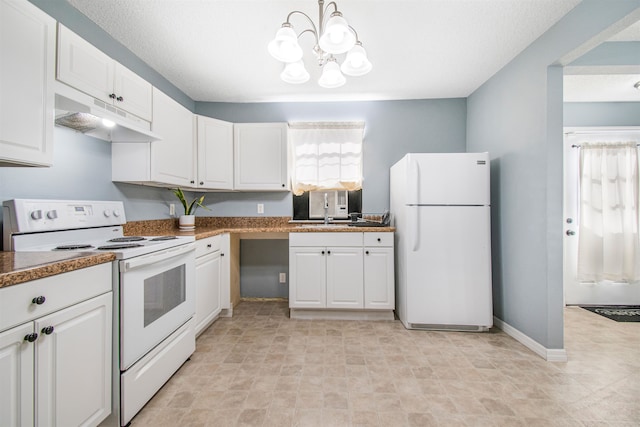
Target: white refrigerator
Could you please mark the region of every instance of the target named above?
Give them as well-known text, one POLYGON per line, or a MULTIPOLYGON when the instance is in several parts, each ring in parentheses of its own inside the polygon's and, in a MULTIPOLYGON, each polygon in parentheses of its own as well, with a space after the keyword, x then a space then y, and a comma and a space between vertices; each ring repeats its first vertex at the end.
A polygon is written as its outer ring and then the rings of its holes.
POLYGON ((488 153, 408 153, 390 169, 390 204, 395 226, 396 270, 396 309, 398 317, 407 329, 426 329, 480 331, 488 330, 493 324, 491 265, 490 210, 490 161, 488 153))

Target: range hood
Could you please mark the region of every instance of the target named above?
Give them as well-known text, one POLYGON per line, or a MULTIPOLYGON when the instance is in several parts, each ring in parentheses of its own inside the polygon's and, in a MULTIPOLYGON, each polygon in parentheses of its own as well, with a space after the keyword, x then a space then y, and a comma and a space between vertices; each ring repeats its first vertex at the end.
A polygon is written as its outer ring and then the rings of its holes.
POLYGON ((87 135, 112 142, 148 142, 161 140, 163 138, 150 130, 150 123, 133 115, 77 90, 56 80, 55 93, 55 125, 70 128, 87 135))

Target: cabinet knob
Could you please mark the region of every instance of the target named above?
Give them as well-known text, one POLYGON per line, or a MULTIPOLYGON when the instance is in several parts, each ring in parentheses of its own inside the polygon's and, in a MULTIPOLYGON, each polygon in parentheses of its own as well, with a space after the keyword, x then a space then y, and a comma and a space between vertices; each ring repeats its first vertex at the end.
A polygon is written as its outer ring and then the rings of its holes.
POLYGON ((199 185, 203 186, 201 185, 204 185, 204 182, 200 181, 199 184, 199 185))
POLYGON ((381 242, 381 238, 377 238, 377 241, 380 242, 381 242))
POLYGON ((364 254, 369 255, 369 251, 368 250, 364 252, 366 253, 364 254))
POLYGON ((322 252, 321 250, 321 254, 324 255, 325 253, 324 249, 322 252))
POLYGON ((330 255, 331 253, 329 249, 327 252, 327 255, 330 255))
POLYGON ((122 102, 124 101, 124 98, 121 96, 120 96, 116 98, 117 101, 122 102))
POLYGON ((193 180, 191 180, 190 183, 193 184, 196 182, 193 180))
POLYGON ((114 99, 116 98, 116 94, 114 93, 112 93, 108 95, 110 97, 108 98, 114 99))
POLYGON ((39 296, 32 299, 32 303, 34 303, 38 305, 42 305, 46 300, 47 299, 43 296, 39 296))
POLYGON ((285 186, 285 184, 282 184, 283 189, 285 186))
POLYGON ((54 330, 54 327, 52 326, 48 326, 44 328, 41 331, 43 334, 48 335, 52 334, 54 330))
POLYGON ((223 253, 221 253, 220 256, 225 256, 225 254, 223 253))
POLYGON ((212 244, 207 244, 207 248, 211 248, 212 246, 212 244))
POLYGON ((31 343, 35 341, 37 339, 38 335, 37 333, 30 333, 25 336, 24 339, 25 340, 31 343))

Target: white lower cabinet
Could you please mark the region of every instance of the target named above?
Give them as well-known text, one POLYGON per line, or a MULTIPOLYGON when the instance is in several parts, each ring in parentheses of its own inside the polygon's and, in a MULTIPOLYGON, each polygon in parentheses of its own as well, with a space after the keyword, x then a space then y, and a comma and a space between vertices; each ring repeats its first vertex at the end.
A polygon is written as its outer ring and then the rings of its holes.
POLYGON ((224 234, 196 241, 196 302, 195 325, 196 336, 203 332, 220 314, 223 308, 229 308, 230 266, 229 257, 229 234, 224 234))
POLYGON ((295 309, 342 309, 391 310, 395 309, 394 294, 394 261, 393 232, 315 232, 313 233, 289 233, 289 269, 290 273, 289 294, 289 307, 295 309))
POLYGON ((0 375, 0 426, 96 426, 111 413, 112 320, 111 263, 83 269, 0 289, 0 375))

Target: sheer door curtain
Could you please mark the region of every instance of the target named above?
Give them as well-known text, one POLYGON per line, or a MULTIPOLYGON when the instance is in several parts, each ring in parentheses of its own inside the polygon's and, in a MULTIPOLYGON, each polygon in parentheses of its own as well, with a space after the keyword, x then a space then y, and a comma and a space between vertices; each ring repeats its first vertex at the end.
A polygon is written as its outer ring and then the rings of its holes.
POLYGON ((580 157, 580 210, 578 256, 578 280, 585 282, 598 282, 606 280, 617 282, 633 282, 640 279, 640 244, 638 230, 639 223, 638 200, 638 159, 636 142, 622 142, 618 143, 582 143, 580 157))

